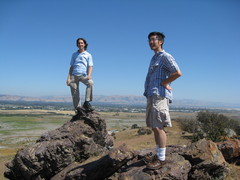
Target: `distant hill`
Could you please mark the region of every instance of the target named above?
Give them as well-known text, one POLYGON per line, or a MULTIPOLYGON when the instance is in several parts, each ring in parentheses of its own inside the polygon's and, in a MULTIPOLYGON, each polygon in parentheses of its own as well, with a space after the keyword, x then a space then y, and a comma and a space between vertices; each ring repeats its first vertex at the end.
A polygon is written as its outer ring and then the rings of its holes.
MULTIPOLYGON (((138 105, 145 105, 146 103, 146 99, 144 96, 126 95, 112 95, 108 96, 102 95, 96 95, 95 94, 93 103, 115 104, 119 104, 138 105)), ((52 96, 34 97, 24 96, 4 95, 0 95, 0 102, 6 101, 17 102, 45 102, 68 103, 72 102, 72 100, 71 96, 52 96)), ((197 100, 185 99, 177 99, 173 101, 172 106, 177 107, 209 107, 230 108, 239 108, 240 110, 240 104, 227 103, 221 102, 209 102, 197 100)))
MULTIPOLYGON (((0 101, 13 101, 40 102, 72 102, 72 97, 70 96, 51 96, 35 97, 23 96, 5 95, 0 95, 0 101)), ((94 102, 100 103, 104 103, 123 104, 145 104, 145 97, 137 96, 123 96, 117 95, 107 96, 99 95, 95 95, 94 98, 94 102)), ((82 98, 83 100, 83 97, 82 98)))
POLYGON ((37 97, 24 96, 8 95, 0 95, 0 101, 18 101, 35 102, 71 102, 71 97, 69 96, 53 96, 37 97))

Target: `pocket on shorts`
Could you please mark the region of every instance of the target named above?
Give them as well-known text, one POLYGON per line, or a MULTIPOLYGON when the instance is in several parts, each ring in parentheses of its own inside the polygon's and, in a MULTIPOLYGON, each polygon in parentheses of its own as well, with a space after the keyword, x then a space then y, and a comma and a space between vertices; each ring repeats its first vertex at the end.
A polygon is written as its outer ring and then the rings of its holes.
POLYGON ((158 119, 162 124, 164 127, 168 126, 166 127, 171 127, 172 125, 171 126, 171 121, 169 111, 168 104, 169 106, 168 101, 168 99, 164 98, 159 98, 159 99, 156 104, 157 109, 157 113, 158 119))
POLYGON ((170 122, 170 117, 169 113, 166 109, 162 109, 159 111, 159 115, 162 121, 162 122, 166 122, 166 123, 170 122))

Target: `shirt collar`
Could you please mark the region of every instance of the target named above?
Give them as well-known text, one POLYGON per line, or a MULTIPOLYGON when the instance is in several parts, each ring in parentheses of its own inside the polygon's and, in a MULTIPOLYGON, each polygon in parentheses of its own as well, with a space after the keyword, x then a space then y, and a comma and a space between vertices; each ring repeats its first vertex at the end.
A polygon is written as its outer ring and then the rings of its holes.
POLYGON ((155 54, 157 56, 163 53, 164 52, 166 51, 163 50, 158 52, 155 54))
POLYGON ((86 50, 82 52, 77 51, 78 54, 85 54, 86 52, 86 50))

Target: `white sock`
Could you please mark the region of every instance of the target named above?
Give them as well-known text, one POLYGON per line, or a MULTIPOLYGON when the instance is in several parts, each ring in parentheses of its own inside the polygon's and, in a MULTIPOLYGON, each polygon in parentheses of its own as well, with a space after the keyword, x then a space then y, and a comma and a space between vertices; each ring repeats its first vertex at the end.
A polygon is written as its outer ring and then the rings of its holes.
POLYGON ((166 148, 158 148, 157 151, 157 155, 160 161, 165 161, 166 148))

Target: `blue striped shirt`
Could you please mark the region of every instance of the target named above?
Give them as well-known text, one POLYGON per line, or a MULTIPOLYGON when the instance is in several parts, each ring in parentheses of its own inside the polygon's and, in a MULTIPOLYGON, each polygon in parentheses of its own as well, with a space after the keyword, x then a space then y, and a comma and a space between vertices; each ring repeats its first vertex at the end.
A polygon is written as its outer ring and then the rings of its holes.
POLYGON ((145 89, 144 96, 148 97, 151 96, 155 95, 168 98, 168 99, 172 100, 173 98, 172 91, 165 88, 161 85, 161 82, 166 79, 173 73, 179 70, 179 68, 174 58, 168 53, 164 51, 163 52, 159 52, 152 57, 149 67, 147 76, 145 82, 145 89))

